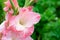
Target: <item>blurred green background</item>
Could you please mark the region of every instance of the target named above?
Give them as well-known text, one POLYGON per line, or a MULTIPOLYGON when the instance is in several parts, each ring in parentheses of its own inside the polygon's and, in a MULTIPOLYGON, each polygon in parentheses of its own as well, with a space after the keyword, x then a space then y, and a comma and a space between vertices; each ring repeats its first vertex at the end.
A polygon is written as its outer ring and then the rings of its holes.
MULTIPOLYGON (((32 38, 35 40, 60 40, 60 0, 37 0, 37 2, 32 2, 31 6, 32 4, 34 7, 33 6, 33 11, 40 13, 41 17, 41 18, 40 22, 35 25, 35 29, 33 35, 32 33, 32 38)), ((4 3, 5 0, 0 0, 0 23, 2 23, 2 22, 5 18, 5 12, 3 11, 4 3)), ((18 0, 19 7, 20 5, 22 8, 25 2, 25 0, 18 0)))

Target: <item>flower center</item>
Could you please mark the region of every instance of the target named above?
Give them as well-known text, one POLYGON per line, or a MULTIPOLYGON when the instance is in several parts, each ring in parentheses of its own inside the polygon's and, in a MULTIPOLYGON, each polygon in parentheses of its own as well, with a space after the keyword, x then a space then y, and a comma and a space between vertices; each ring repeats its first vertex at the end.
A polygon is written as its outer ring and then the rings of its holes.
POLYGON ((24 21, 22 20, 21 19, 19 23, 22 25, 24 25, 24 21))

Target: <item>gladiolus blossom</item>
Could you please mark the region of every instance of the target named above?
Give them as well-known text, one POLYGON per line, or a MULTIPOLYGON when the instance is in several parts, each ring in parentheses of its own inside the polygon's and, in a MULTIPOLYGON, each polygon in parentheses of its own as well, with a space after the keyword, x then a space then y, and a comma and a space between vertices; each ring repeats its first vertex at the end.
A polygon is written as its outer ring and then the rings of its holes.
MULTIPOLYGON (((14 11, 12 8, 12 5, 11 5, 9 0, 6 2, 5 1, 6 8, 5 6, 4 10, 7 14, 6 13, 5 21, 1 23, 0 28, 0 34, 1 32, 0 36, 2 33, 2 36, 0 38, 2 40, 34 40, 30 37, 34 31, 34 24, 36 24, 40 21, 40 17, 41 18, 39 13, 33 12, 32 7, 33 6, 23 7, 18 9, 18 11, 17 15, 13 15, 14 11), (10 11, 9 9, 10 7, 10 11)), ((15 7, 18 8, 18 5, 17 0, 12 0, 12 2, 13 2, 15 7)))

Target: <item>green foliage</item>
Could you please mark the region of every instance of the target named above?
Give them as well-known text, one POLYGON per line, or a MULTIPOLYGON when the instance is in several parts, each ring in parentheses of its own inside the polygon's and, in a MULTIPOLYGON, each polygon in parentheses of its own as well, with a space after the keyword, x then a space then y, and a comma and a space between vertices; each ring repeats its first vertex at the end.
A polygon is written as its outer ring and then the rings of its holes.
MULTIPOLYGON (((3 0, 0 0, 0 24, 5 18, 4 19, 5 15, 3 11, 3 5, 4 7, 3 3, 3 0)), ((4 1, 5 1, 6 0, 4 0, 4 1)))
MULTIPOLYGON (((60 0, 36 0, 38 1, 31 4, 35 7, 33 7, 33 11, 40 13, 41 17, 41 18, 40 22, 35 25, 35 29, 33 35, 32 33, 32 38, 35 40, 60 40, 60 0)), ((1 6, 3 6, 1 2, 2 2, 1 0, 0 5, 0 23, 4 20, 4 16, 3 7, 1 6)), ((18 0, 18 2, 19 6, 23 7, 25 2, 25 0, 18 0)))
POLYGON ((39 12, 41 14, 41 21, 38 24, 35 25, 35 32, 34 33, 36 33, 36 36, 35 36, 36 37, 36 39, 33 36, 35 35, 32 35, 32 36, 35 40, 60 40, 60 32, 59 32, 60 31, 60 1, 57 0, 38 0, 38 2, 34 4, 34 11, 39 12), (40 39, 37 39, 40 38, 40 39), (39 36, 41 36, 39 37, 39 36), (37 37, 36 36, 37 36, 37 37))

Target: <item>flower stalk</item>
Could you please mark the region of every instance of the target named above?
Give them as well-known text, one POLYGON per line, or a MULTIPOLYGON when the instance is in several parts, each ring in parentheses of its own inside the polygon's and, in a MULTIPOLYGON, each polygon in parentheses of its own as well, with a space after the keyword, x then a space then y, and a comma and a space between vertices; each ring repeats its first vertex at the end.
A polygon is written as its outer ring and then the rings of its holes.
POLYGON ((30 5, 32 1, 33 3, 33 0, 32 0, 25 0, 25 4, 24 7, 26 7, 30 5))
POLYGON ((18 11, 18 8, 15 8, 14 3, 13 4, 12 0, 10 0, 10 2, 12 6, 13 11, 14 11, 13 15, 17 15, 18 11))

